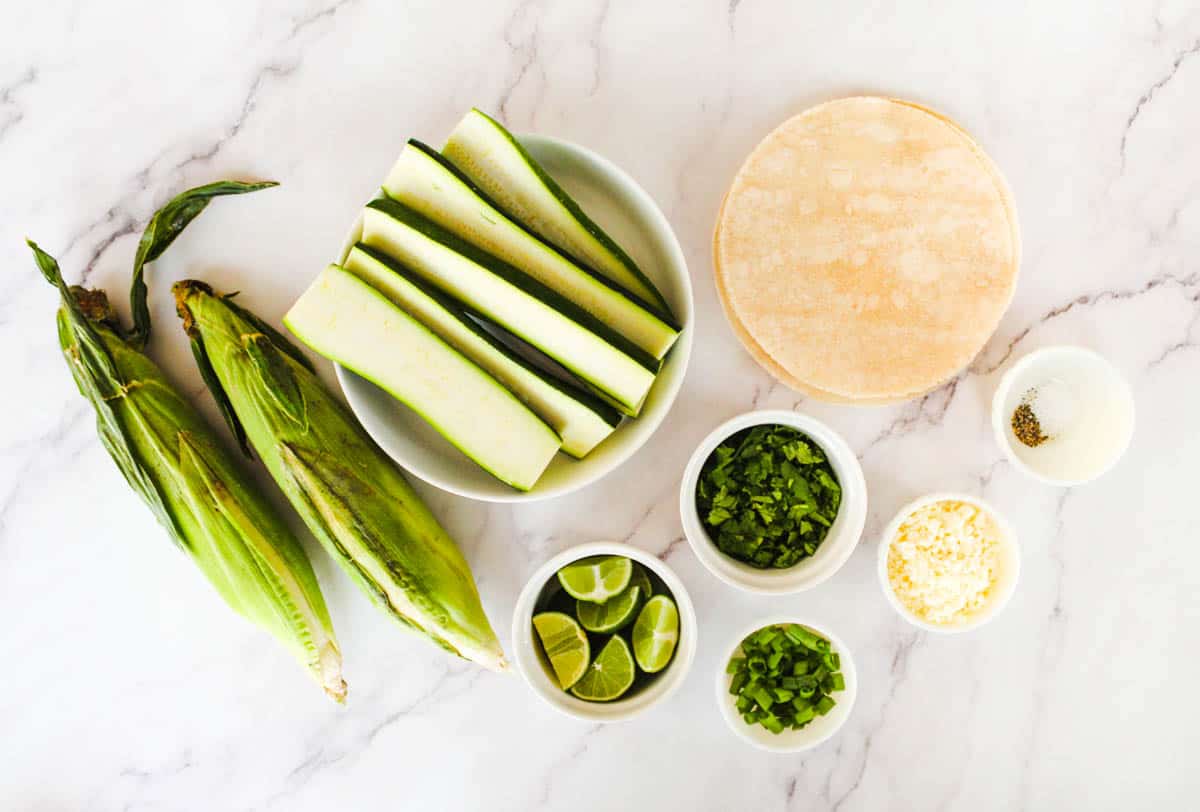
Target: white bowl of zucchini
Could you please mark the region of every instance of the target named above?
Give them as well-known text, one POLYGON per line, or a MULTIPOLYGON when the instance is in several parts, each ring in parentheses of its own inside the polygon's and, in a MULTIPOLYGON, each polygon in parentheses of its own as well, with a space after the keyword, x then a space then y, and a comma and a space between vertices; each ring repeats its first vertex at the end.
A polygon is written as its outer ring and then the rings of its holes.
POLYGON ((338 264, 327 269, 287 316, 287 325, 315 350, 333 360, 350 407, 372 438, 409 472, 442 489, 478 500, 501 502, 540 500, 574 491, 609 473, 642 446, 665 417, 683 381, 692 343, 693 301, 686 260, 668 221, 646 192, 621 170, 586 148, 542 135, 512 136, 484 114, 471 110, 440 152, 411 140, 351 232, 338 264))

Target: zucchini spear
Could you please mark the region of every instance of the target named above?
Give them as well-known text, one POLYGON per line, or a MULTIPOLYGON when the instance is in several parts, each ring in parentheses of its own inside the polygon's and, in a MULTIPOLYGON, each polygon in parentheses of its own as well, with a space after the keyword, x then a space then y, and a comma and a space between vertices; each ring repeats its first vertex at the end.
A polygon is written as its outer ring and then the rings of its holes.
POLYGON ((276 637, 289 648, 332 699, 343 702, 347 689, 341 675, 341 656, 323 597, 307 556, 290 530, 192 405, 168 381, 142 350, 151 327, 141 268, 158 257, 214 196, 247 192, 271 185, 224 182, 194 189, 177 196, 155 215, 142 237, 136 257, 131 302, 135 328, 124 331, 103 291, 66 286, 56 260, 28 241, 41 273, 61 293, 57 321, 60 345, 79 390, 95 409, 99 436, 131 487, 141 496, 179 548, 188 555, 232 608, 276 637))
POLYGON ((496 671, 507 668, 502 650, 484 612, 469 568, 459 549, 393 463, 367 435, 346 407, 323 386, 305 355, 274 328, 203 283, 187 279, 174 285, 177 306, 204 378, 247 454, 251 445, 301 517, 331 555, 378 606, 403 625, 422 633, 446 650, 496 671))

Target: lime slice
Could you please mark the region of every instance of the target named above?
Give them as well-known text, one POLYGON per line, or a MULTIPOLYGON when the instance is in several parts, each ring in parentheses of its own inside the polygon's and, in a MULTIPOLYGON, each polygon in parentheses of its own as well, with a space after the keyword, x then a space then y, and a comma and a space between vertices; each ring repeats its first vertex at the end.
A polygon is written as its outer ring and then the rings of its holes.
POLYGON ((650 598, 653 594, 653 587, 649 577, 644 567, 640 564, 634 563, 630 586, 639 586, 642 588, 640 600, 644 602, 650 598))
POLYGON ((595 556, 579 560, 559 570, 557 574, 559 581, 567 593, 575 599, 597 603, 602 603, 619 594, 628 586, 632 576, 632 563, 630 559, 619 556, 595 556))
POLYGON ((602 702, 615 700, 622 696, 633 684, 636 672, 633 658, 628 645, 622 637, 614 635, 608 641, 583 675, 570 690, 576 697, 589 701, 602 702))
POLYGON ((650 599, 640 612, 632 630, 632 638, 634 653, 638 664, 645 673, 655 673, 665 668, 670 661, 678 640, 679 625, 678 612, 674 602, 664 594, 650 599))
POLYGON ((576 615, 582 627, 591 632, 605 633, 617 631, 632 621, 643 598, 642 587, 632 584, 616 596, 602 604, 583 601, 576 601, 576 615))
POLYGON ((568 615, 560 612, 544 612, 533 617, 532 621, 545 653, 554 671, 560 685, 565 691, 577 682, 587 669, 590 658, 590 646, 587 636, 576 621, 568 615))

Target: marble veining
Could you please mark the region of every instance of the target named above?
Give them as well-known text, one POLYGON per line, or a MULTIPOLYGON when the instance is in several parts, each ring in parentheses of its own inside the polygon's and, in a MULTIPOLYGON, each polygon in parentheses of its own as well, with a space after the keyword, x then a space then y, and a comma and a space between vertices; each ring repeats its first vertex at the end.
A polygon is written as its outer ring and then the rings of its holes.
POLYGON ((1136 0, 1098 12, 1094 3, 903 4, 714 0, 683 5, 622 0, 385 3, 381 1, 167 4, 49 0, 11 11, 0 28, 0 372, 9 384, 0 431, 0 802, 2 810, 619 809, 1175 809, 1193 807, 1200 779, 1190 760, 1200 749, 1200 559, 1195 508, 1200 410, 1200 10, 1186 0, 1136 0), (68 277, 123 295, 138 235, 155 208, 182 188, 225 177, 276 178, 279 189, 215 204, 149 273, 155 325, 151 353, 215 421, 166 292, 173 280, 199 275, 275 321, 337 247, 352 216, 409 135, 437 143, 470 105, 497 113, 512 130, 542 132, 589 145, 629 171, 663 207, 686 251, 696 291, 698 333, 689 377, 669 418, 639 455, 592 489, 544 504, 492 507, 421 488, 473 563, 486 608, 506 645, 511 608, 526 577, 553 553, 579 542, 618 538, 667 560, 692 592, 702 633, 692 675, 670 702, 635 722, 601 727, 563 718, 537 701, 517 677, 487 674, 396 631, 310 544, 345 657, 349 705, 329 704, 281 650, 222 606, 120 480, 58 353, 53 326, 54 293, 38 276, 22 240, 29 235, 59 258, 68 277), (723 317, 711 277, 710 234, 725 189, 749 148, 785 117, 826 98, 864 92, 908 97, 951 115, 984 145, 1014 188, 1024 253, 1017 294, 994 337, 966 370, 931 394, 890 408, 828 406, 775 383, 741 350, 723 317), (805 595, 767 599, 736 593, 704 571, 683 539, 676 505, 679 476, 692 449, 716 423, 753 407, 804 410, 840 430, 861 458, 869 488, 869 519, 860 547, 834 579, 805 595), (892 613, 875 583, 876 538, 897 508, 923 492, 951 489, 984 496, 1011 518, 1023 546, 1022 582, 1006 613, 978 633, 952 638, 919 633, 892 613), (1007 366, 1037 347, 1067 341, 1109 356, 1134 386, 1139 426, 1122 465, 1095 483, 1067 490, 1039 486, 1010 467, 992 440, 987 406, 1007 366), (713 703, 713 676, 731 635, 755 617, 789 611, 831 626, 853 647, 862 682, 857 707, 839 736, 805 756, 765 756, 729 734, 713 703))

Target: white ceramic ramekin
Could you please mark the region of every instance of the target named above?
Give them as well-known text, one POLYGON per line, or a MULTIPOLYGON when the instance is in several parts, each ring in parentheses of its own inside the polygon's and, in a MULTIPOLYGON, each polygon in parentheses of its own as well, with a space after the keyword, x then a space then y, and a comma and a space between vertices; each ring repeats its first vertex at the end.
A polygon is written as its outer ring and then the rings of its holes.
POLYGON ((626 544, 611 542, 593 542, 569 548, 547 561, 529 579, 517 600, 513 615, 512 648, 518 669, 534 693, 557 710, 574 717, 592 722, 615 722, 633 718, 666 700, 680 686, 691 667, 697 649, 697 623, 693 605, 684 585, 666 564, 651 554, 626 544), (666 585, 677 606, 679 618, 679 640, 671 663, 646 686, 633 695, 611 702, 599 703, 582 700, 561 689, 538 651, 532 624, 532 618, 539 598, 544 588, 562 567, 580 559, 599 555, 615 555, 627 557, 651 570, 666 585))
POLYGON ((979 628, 1000 613, 1014 593, 1020 572, 1020 552, 1015 532, 1007 521, 994 507, 982 500, 966 494, 942 492, 920 497, 900 509, 885 529, 880 540, 877 565, 877 571, 882 591, 893 608, 904 618, 914 625, 925 630, 944 634, 964 632, 979 628), (1001 532, 1002 560, 1002 571, 994 592, 986 606, 967 620, 953 625, 942 625, 931 623, 916 616, 897 597, 890 583, 887 565, 891 544, 904 520, 915 511, 927 505, 944 501, 958 501, 976 506, 994 519, 1001 532))
MULTIPOLYGON (((1095 479, 1113 467, 1129 446, 1134 428, 1134 401, 1128 383, 1108 360, 1090 350, 1074 346, 1052 346, 1036 350, 1021 358, 1004 375, 993 398, 992 419, 995 439, 1010 462, 1020 471, 1046 484, 1061 486, 1073 486, 1095 479), (1040 389, 1051 402, 1045 405, 1048 411, 1057 413, 1061 428, 1054 431, 1052 439, 1035 447, 1026 446, 1014 436, 1011 425, 1013 412, 1027 395, 1040 389)), ((1039 411, 1038 398, 1034 403, 1035 413, 1039 411)))
POLYGON ((742 630, 726 649, 726 656, 720 661, 716 679, 716 696, 718 707, 731 730, 746 741, 761 749, 773 752, 793 753, 811 749, 831 738, 844 724, 851 714, 857 695, 857 672, 850 650, 842 640, 823 627, 806 620, 783 616, 775 616, 759 620, 742 630), (845 689, 832 695, 837 704, 827 715, 817 717, 807 725, 797 730, 787 730, 776 735, 760 725, 748 725, 736 710, 736 697, 728 692, 733 676, 725 672, 728 662, 740 652, 741 642, 752 633, 767 626, 779 624, 797 624, 829 640, 832 648, 839 656, 845 689))
POLYGON ((848 560, 862 533, 867 515, 867 489, 861 467, 854 452, 844 440, 829 427, 812 417, 786 410, 761 410, 740 415, 719 426, 697 447, 685 469, 680 490, 680 513, 686 537, 697 556, 707 569, 722 581, 747 591, 768 594, 796 593, 810 589, 831 577, 848 560), (696 507, 695 494, 701 470, 706 460, 725 439, 742 429, 765 424, 790 426, 805 434, 825 451, 842 489, 842 499, 835 521, 815 554, 787 569, 759 569, 726 556, 713 543, 702 523, 696 507))

